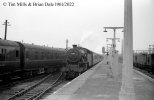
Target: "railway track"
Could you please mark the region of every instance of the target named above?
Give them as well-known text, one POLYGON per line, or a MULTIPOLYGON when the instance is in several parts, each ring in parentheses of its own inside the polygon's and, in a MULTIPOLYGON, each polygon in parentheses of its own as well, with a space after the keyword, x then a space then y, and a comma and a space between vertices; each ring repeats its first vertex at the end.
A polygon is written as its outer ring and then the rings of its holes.
POLYGON ((60 84, 59 84, 53 88, 49 89, 48 91, 44 92, 45 93, 41 95, 37 98, 34 100, 42 100, 46 99, 49 95, 53 94, 59 89, 65 85, 69 82, 71 81, 66 81, 65 79, 65 81, 60 84))
MULTIPOLYGON (((47 76, 47 74, 43 74, 38 76, 22 79, 16 80, 10 80, 9 82, 0 84, 0 96, 1 96, 1 92, 6 90, 12 87, 15 87, 16 85, 27 84, 33 81, 35 81, 39 80, 46 76, 47 76)), ((35 82, 33 82, 33 83, 34 83, 35 82)), ((1 98, 0 99, 1 100, 1 98)))
POLYGON ((150 77, 153 79, 154 79, 154 74, 148 72, 148 71, 135 67, 134 68, 134 69, 150 77))
POLYGON ((44 81, 42 80, 46 79, 47 75, 42 75, 44 76, 40 76, 31 78, 24 80, 12 82, 9 83, 11 84, 2 85, 4 86, 0 88, 0 100, 6 100, 13 95, 14 95, 31 87, 37 84, 39 84, 39 82, 44 81))
POLYGON ((53 76, 51 75, 49 75, 43 79, 32 86, 31 86, 26 89, 19 91, 12 96, 4 100, 35 100, 39 98, 50 89, 59 84, 62 82, 62 74, 57 74, 53 76))

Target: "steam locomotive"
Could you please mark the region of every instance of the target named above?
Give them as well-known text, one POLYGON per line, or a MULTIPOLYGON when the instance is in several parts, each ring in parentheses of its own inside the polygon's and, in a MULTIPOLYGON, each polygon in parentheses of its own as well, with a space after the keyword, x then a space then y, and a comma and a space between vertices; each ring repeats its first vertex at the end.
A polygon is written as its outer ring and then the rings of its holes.
POLYGON ((67 66, 62 70, 65 74, 67 79, 68 78, 74 78, 84 72, 90 68, 94 65, 103 60, 103 56, 95 53, 85 48, 81 47, 77 47, 77 45, 73 45, 73 48, 68 50, 66 54, 67 57, 66 62, 67 60, 67 66))
POLYGON ((13 77, 18 76, 23 77, 27 76, 36 75, 42 73, 48 73, 52 72, 56 70, 60 70, 61 66, 65 66, 66 62, 66 50, 61 48, 54 48, 45 46, 41 46, 32 44, 29 44, 18 42, 8 40, 4 40, 0 39, 0 80, 6 80, 13 77))

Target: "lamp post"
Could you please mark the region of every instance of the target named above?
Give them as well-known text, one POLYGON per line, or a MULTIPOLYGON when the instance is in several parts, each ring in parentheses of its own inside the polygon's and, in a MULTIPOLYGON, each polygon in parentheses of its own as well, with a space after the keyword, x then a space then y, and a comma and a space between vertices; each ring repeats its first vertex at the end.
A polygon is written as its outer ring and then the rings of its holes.
POLYGON ((111 66, 112 73, 113 75, 111 76, 115 79, 117 79, 119 75, 119 70, 118 59, 118 55, 116 51, 116 40, 119 40, 119 38, 116 38, 116 29, 123 29, 123 27, 104 27, 105 31, 104 29, 104 32, 107 32, 107 29, 113 29, 114 33, 114 34, 113 38, 106 38, 107 42, 108 40, 112 40, 112 43, 110 53, 108 59, 109 57, 109 66, 111 66))
POLYGON ((113 29, 114 33, 114 34, 113 38, 107 38, 107 40, 111 39, 112 41, 113 47, 113 51, 117 50, 116 49, 116 40, 119 40, 119 38, 116 38, 116 29, 123 29, 123 27, 104 27, 105 31, 104 29, 104 32, 107 32, 107 29, 113 29))

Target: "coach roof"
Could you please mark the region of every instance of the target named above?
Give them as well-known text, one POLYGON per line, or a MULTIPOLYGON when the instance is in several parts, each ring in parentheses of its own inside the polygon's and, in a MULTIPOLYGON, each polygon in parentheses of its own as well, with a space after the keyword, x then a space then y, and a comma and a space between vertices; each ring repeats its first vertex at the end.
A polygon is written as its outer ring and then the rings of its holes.
POLYGON ((19 44, 17 42, 8 40, 4 40, 0 39, 0 46, 6 46, 19 47, 19 44))

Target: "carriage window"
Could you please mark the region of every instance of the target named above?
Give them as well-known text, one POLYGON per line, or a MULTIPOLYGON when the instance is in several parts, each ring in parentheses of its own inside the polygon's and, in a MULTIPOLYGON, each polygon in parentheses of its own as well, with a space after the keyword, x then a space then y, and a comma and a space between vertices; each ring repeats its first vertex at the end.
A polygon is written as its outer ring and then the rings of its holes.
POLYGON ((0 54, 6 54, 7 50, 2 48, 0 51, 0 54))
POLYGON ((19 52, 20 51, 16 50, 16 55, 17 59, 19 56, 19 52))

